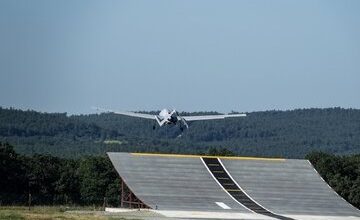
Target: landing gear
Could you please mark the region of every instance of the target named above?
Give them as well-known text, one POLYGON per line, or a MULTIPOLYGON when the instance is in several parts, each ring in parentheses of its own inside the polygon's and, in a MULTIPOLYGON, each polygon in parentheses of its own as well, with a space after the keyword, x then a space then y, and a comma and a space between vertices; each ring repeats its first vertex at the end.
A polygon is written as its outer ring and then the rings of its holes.
POLYGON ((156 125, 153 125, 152 129, 155 130, 156 129, 156 125))
POLYGON ((181 125, 180 127, 180 131, 183 132, 184 130, 184 129, 181 125))

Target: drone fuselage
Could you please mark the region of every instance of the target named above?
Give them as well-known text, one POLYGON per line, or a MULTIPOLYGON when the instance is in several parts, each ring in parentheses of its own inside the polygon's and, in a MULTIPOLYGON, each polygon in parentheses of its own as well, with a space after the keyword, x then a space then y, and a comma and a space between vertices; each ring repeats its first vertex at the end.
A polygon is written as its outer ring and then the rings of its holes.
POLYGON ((161 123, 158 124, 161 126, 164 124, 175 124, 179 121, 178 120, 177 114, 175 110, 171 111, 168 110, 168 109, 165 109, 161 110, 158 116, 158 118, 161 123))

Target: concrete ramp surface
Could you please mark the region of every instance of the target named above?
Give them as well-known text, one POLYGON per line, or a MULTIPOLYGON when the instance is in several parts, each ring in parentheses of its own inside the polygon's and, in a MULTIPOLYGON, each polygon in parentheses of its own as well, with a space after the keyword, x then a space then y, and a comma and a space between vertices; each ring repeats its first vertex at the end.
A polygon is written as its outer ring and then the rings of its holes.
POLYGON ((132 153, 107 153, 119 175, 132 193, 148 207, 170 217, 195 218, 209 218, 213 217, 227 219, 328 219, 360 219, 360 211, 347 202, 338 195, 324 182, 308 160, 299 160, 241 157, 212 157, 191 155, 150 154, 132 153))

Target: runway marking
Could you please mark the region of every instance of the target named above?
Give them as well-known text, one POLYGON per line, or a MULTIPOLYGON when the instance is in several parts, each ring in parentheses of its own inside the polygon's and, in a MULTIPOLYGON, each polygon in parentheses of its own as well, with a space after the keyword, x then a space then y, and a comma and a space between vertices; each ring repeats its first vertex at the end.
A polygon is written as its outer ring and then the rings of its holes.
POLYGON ((229 178, 223 177, 219 177, 216 179, 223 180, 229 180, 229 178))
POLYGON ((222 156, 210 156, 198 155, 194 155, 174 154, 166 154, 146 153, 130 153, 131 155, 136 156, 143 156, 158 157, 162 157, 181 158, 216 158, 232 160, 248 160, 261 161, 280 162, 284 162, 287 160, 283 158, 271 158, 251 157, 247 157, 229 156, 230 157, 222 156))
POLYGON ((232 209, 224 203, 222 202, 215 202, 217 205, 224 209, 232 209))
POLYGON ((225 173, 222 171, 213 171, 213 173, 225 173))
MULTIPOLYGON (((255 213, 260 214, 277 219, 284 220, 294 220, 294 219, 274 213, 264 207, 257 202, 247 194, 233 178, 227 170, 219 158, 201 158, 201 160, 210 174, 213 178, 228 195, 234 200, 249 210, 255 213), (226 188, 224 180, 220 180, 219 171, 222 171, 222 176, 228 177, 235 186, 230 188, 226 188), (215 163, 219 164, 219 167, 211 167, 207 164, 215 164, 215 163)), ((227 185, 230 182, 226 182, 227 185)))
POLYGON ((220 166, 217 164, 208 164, 208 166, 220 166))
MULTIPOLYGON (((201 156, 200 159, 203 164, 211 176, 219 186, 223 189, 225 193, 229 195, 234 201, 247 210, 252 213, 256 213, 255 212, 244 205, 237 200, 227 191, 225 189, 221 184, 219 181, 220 178, 216 178, 209 168, 206 164, 203 158, 201 156)), ((227 177, 226 179, 228 179, 227 177)))
POLYGON ((224 189, 230 192, 242 192, 242 190, 238 189, 224 189))

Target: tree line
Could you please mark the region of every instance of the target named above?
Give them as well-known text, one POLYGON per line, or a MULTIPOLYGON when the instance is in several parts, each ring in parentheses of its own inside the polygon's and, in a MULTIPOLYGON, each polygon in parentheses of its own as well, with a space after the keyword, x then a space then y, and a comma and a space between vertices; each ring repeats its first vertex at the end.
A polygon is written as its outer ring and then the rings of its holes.
POLYGON ((49 155, 36 154, 32 156, 25 156, 17 154, 14 150, 12 146, 7 143, 0 143, 0 204, 7 205, 26 205, 31 196, 31 204, 36 205, 73 204, 82 205, 102 205, 106 196, 108 204, 116 206, 119 202, 120 190, 120 180, 117 174, 108 158, 104 156, 89 156, 78 159, 68 159, 56 157, 49 155))
MULTIPOLYGON (((71 158, 81 157, 85 155, 102 155, 110 151, 143 152, 188 153, 204 153, 209 148, 225 148, 239 155, 248 156, 269 156, 291 158, 303 158, 309 153, 315 150, 341 155, 346 155, 360 153, 360 110, 356 109, 328 108, 324 109, 301 109, 285 111, 276 111, 252 112, 243 118, 230 118, 225 120, 205 121, 200 121, 190 124, 190 128, 181 133, 178 127, 164 127, 153 130, 154 121, 140 118, 135 118, 108 113, 84 115, 75 115, 69 116, 65 113, 43 113, 29 110, 25 111, 11 108, 7 109, 0 107, 0 141, 8 142, 14 145, 16 151, 22 154, 30 155, 38 153, 55 155, 60 157, 71 158)), ((211 114, 217 114, 217 112, 182 112, 181 115, 211 114)), ((146 112, 154 114, 159 112, 146 112)))
POLYGON ((360 154, 355 155, 343 156, 338 156, 321 152, 312 152, 305 157, 312 163, 314 167, 319 173, 322 177, 338 194, 344 198, 350 203, 359 209, 360 207, 360 154))
MULTIPOLYGON (((61 158, 48 155, 44 155, 36 154, 32 156, 27 156, 21 155, 15 152, 12 146, 7 143, 0 143, 0 204, 5 205, 26 205, 31 193, 32 204, 37 205, 71 204, 76 205, 93 205, 102 206, 105 196, 107 199, 107 204, 113 206, 118 207, 120 203, 120 179, 107 156, 86 156, 76 159, 61 158)), ((342 156, 338 156, 321 152, 312 152, 306 156, 326 182, 340 195, 356 207, 360 209, 360 155, 342 156)), ((230 156, 235 156, 236 154, 224 148, 210 148, 205 155, 230 156)))

